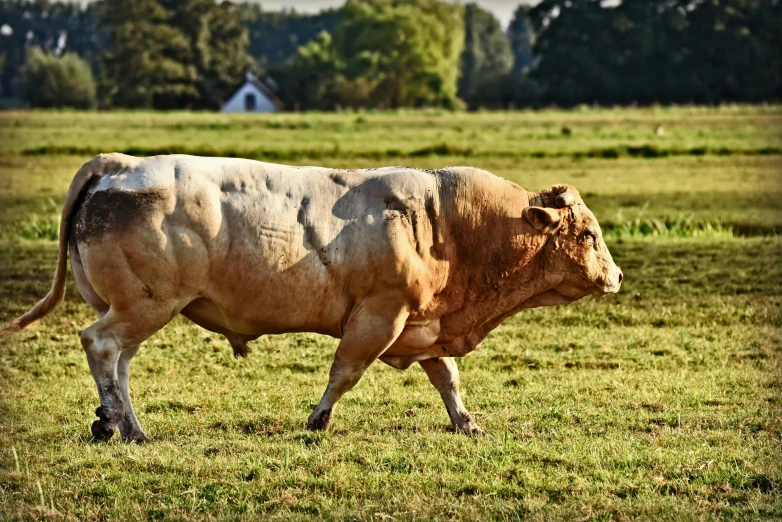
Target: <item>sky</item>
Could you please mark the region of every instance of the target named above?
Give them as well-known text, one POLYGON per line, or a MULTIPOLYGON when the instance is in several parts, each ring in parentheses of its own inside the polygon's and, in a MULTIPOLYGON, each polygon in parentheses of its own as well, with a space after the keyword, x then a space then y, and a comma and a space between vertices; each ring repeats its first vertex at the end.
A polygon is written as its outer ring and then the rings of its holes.
MULTIPOLYGON (((328 7, 338 7, 344 4, 345 0, 249 0, 261 4, 265 10, 278 10, 284 8, 294 8, 299 12, 316 12, 328 7)), ((467 0, 460 3, 466 3, 473 2, 490 11, 498 18, 504 29, 510 23, 513 13, 518 6, 523 3, 530 4, 536 3, 535 0, 467 0)))
MULTIPOLYGON (((273 11, 285 8, 294 9, 299 12, 314 13, 327 8, 339 7, 344 4, 346 0, 242 0, 256 3, 260 3, 265 10, 273 11)), ((448 1, 459 1, 463 4, 473 2, 493 13, 500 22, 503 28, 506 28, 510 22, 514 11, 521 4, 535 4, 540 0, 445 0, 448 1)), ((79 3, 83 3, 91 0, 70 0, 79 3)))

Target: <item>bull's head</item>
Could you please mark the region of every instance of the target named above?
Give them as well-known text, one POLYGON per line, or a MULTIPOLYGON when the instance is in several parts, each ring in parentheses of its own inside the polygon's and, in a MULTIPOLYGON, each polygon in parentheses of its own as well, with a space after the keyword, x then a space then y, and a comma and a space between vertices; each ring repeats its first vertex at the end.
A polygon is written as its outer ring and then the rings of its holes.
POLYGON ((604 242, 599 224, 590 210, 586 207, 577 191, 573 187, 566 185, 557 185, 530 198, 531 205, 523 210, 523 218, 540 233, 548 236, 541 253, 543 261, 543 276, 550 285, 552 290, 567 300, 575 300, 590 294, 599 295, 618 292, 623 278, 622 271, 614 262, 604 242))

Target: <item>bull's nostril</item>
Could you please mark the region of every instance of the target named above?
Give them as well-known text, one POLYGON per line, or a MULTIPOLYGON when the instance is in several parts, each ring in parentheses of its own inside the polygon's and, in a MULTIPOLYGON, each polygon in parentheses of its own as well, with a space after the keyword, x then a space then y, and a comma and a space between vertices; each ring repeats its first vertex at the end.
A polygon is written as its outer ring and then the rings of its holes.
POLYGON ((618 281, 620 285, 621 284, 623 279, 623 275, 622 272, 620 272, 618 277, 618 281))

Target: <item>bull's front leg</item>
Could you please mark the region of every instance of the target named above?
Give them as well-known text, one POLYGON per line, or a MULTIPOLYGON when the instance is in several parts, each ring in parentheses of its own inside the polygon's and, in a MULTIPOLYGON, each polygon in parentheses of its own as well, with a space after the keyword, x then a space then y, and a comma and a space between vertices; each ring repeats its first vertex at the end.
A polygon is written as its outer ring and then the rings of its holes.
POLYGON ((485 435, 484 431, 476 424, 464 406, 460 396, 459 389, 460 384, 459 373, 455 360, 451 357, 443 357, 439 358, 418 361, 427 374, 430 381, 439 392, 444 402, 455 432, 472 436, 485 435))
POLYGON ((307 425, 310 430, 326 430, 330 425, 334 407, 341 397, 355 385, 372 362, 391 346, 401 333, 408 315, 406 308, 399 300, 390 299, 385 296, 377 296, 361 302, 353 311, 345 326, 343 336, 335 354, 334 360, 330 370, 328 385, 321 400, 309 418, 307 425))

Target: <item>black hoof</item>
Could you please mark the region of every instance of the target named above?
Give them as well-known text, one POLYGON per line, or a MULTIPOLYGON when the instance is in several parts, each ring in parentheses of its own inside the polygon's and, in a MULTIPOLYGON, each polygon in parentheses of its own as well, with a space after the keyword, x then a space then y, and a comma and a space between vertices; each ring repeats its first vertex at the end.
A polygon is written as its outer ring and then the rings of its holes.
POLYGON ((122 438, 123 442, 130 444, 144 444, 152 442, 152 439, 144 434, 134 434, 130 436, 123 436, 122 438))
POLYGON ((91 431, 94 439, 100 441, 108 441, 112 437, 114 433, 114 429, 108 428, 104 422, 99 420, 100 421, 94 421, 91 428, 91 431))
POLYGON ((331 422, 332 414, 331 416, 332 410, 331 409, 322 411, 317 417, 310 417, 307 426, 309 430, 316 431, 323 431, 327 430, 331 422))
POLYGON ((122 438, 123 442, 130 443, 144 443, 151 442, 151 439, 138 427, 125 418, 120 422, 118 426, 121 438, 122 438))

